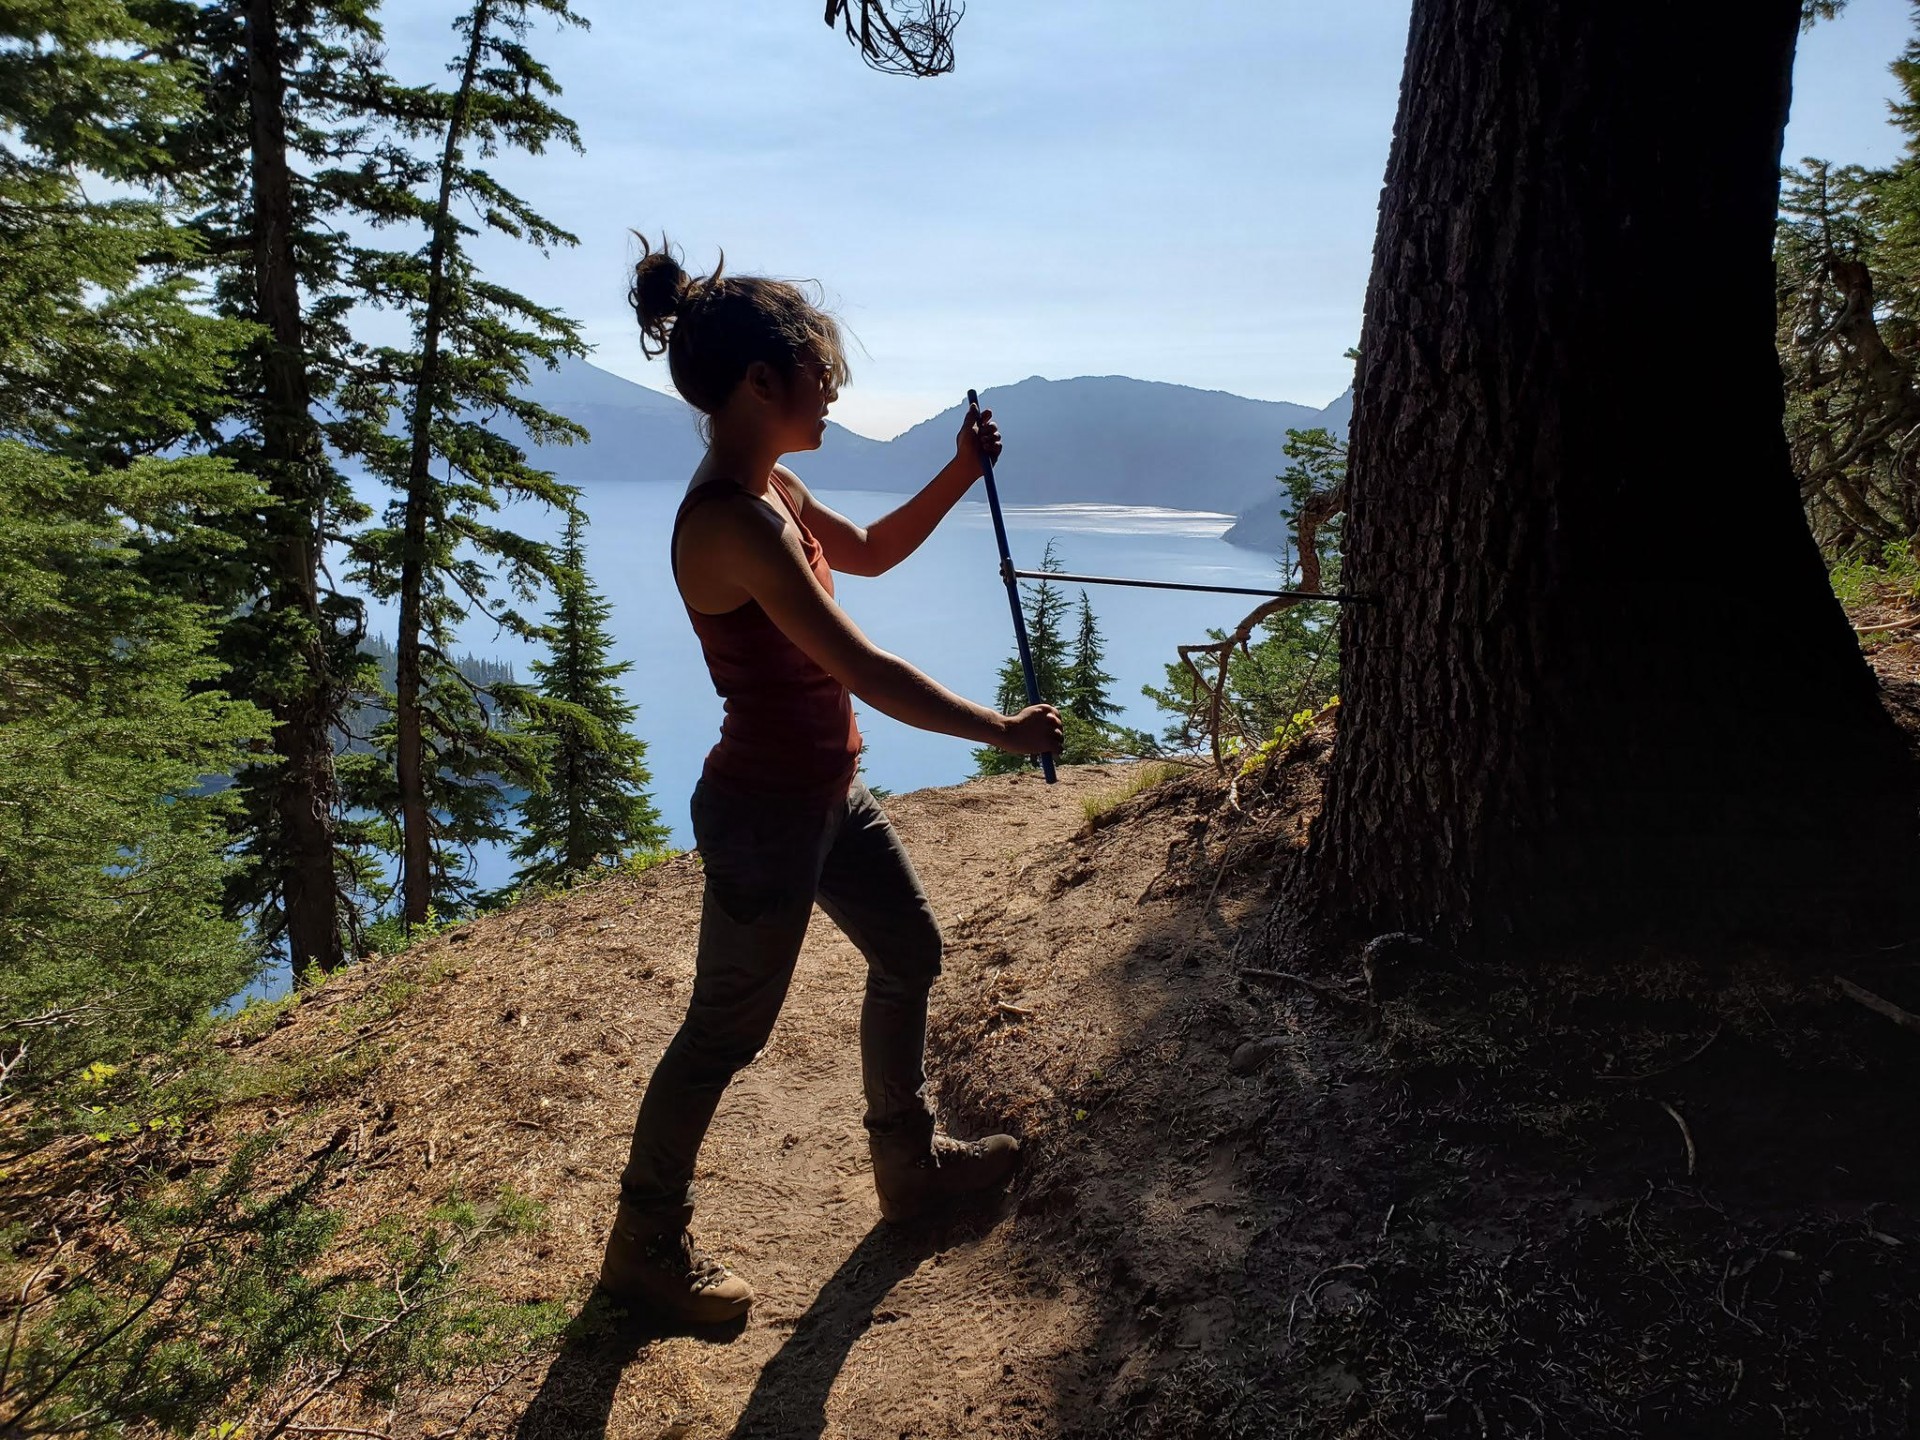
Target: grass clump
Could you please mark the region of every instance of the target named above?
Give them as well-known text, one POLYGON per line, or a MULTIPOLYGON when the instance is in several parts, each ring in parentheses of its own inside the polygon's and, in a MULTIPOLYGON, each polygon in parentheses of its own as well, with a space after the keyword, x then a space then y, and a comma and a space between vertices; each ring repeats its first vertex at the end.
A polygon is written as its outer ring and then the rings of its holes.
POLYGON ((1187 773, 1188 767, 1172 762, 1155 762, 1141 765, 1122 788, 1082 799, 1082 813, 1087 822, 1095 822, 1119 805, 1153 787, 1187 773))
POLYGON ((1903 540, 1887 544, 1877 561, 1861 558, 1850 558, 1834 563, 1829 573, 1832 590, 1843 605, 1854 607, 1881 601, 1909 601, 1920 598, 1920 557, 1914 556, 1912 542, 1903 540))

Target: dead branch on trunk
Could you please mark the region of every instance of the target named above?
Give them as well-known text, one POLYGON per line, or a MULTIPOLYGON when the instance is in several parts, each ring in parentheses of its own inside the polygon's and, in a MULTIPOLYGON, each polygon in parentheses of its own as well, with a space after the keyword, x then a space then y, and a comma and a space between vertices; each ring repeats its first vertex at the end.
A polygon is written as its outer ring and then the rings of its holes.
POLYGON ((825 22, 830 29, 841 22, 847 37, 870 67, 887 74, 929 77, 951 72, 954 67, 953 33, 965 9, 949 0, 827 0, 825 22))
MULTIPOLYGON (((1229 679, 1229 662, 1234 649, 1248 651, 1254 629, 1269 617, 1302 602, 1298 597, 1282 597, 1263 602, 1220 641, 1178 646, 1179 657, 1194 678, 1196 693, 1205 693, 1206 726, 1216 768, 1223 768, 1222 733, 1229 679), (1195 655, 1211 655, 1215 667, 1210 678, 1195 661, 1195 655)), ((1310 496, 1300 507, 1294 518, 1300 574, 1299 589, 1318 593, 1322 587, 1321 565, 1316 543, 1318 529, 1345 508, 1345 485, 1310 496)))

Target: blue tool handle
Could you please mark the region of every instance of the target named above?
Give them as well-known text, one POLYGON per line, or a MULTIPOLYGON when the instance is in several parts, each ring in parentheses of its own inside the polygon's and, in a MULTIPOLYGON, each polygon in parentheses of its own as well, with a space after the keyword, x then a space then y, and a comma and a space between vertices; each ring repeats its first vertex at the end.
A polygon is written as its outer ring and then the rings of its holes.
MULTIPOLYGON (((1007 589, 1020 662, 1029 705, 1042 703, 1033 664, 1007 535, 997 492, 992 462, 982 446, 980 452, 986 490, 1001 562, 1001 574, 1007 589)), ((1050 753, 1041 753, 1040 759, 1046 782, 1053 785, 1057 779, 1053 757, 1050 753)), ((976 391, 970 388, 967 394, 969 407, 977 412, 979 403, 976 391)))

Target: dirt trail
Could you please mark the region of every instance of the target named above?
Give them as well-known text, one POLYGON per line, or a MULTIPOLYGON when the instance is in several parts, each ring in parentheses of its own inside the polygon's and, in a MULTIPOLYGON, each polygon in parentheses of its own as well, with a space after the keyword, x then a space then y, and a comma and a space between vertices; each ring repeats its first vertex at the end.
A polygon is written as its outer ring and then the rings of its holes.
MULTIPOLYGON (((887 800, 948 937, 928 1046, 940 1113, 958 1134, 1002 1124, 1026 1143, 1023 1169, 1002 1208, 937 1231, 881 1225, 864 1154, 856 1035, 863 960, 818 914, 774 1039, 725 1097, 701 1160, 699 1234, 759 1289, 749 1324, 730 1336, 653 1338, 583 1319, 561 1343, 439 1380, 416 1374, 387 1401, 331 1385, 299 1414, 299 1434, 667 1440, 1269 1440, 1272 1436, 1920 1434, 1910 1338, 1920 1323, 1920 1162, 1885 1137, 1906 1132, 1920 1061, 1911 1037, 1823 981, 1836 970, 1906 1009, 1920 1010, 1920 970, 1904 951, 1826 956, 1522 955, 1467 965, 1433 948, 1305 951, 1263 923, 1317 806, 1332 734, 1325 723, 1246 785, 1207 772, 1159 782, 1088 820, 1084 801, 1117 796, 1134 772, 1105 766, 982 781, 887 800)), ((285 1130, 259 1178, 289 1179, 329 1146, 341 1157, 322 1201, 345 1218, 340 1264, 355 1265, 383 1221, 416 1234, 442 1200, 527 1196, 543 1208, 537 1231, 476 1248, 461 1275, 474 1290, 581 1316, 597 1268, 640 1091, 685 1010, 701 898, 698 862, 687 857, 493 915, 337 975, 266 1031, 233 1037, 242 1067, 325 1079, 308 1109, 241 1102, 161 1156, 171 1174, 214 1170, 249 1132, 285 1130)), ((100 1165, 154 1161, 77 1144, 43 1176, 63 1227, 85 1229, 100 1165)), ((1875 650, 1889 708, 1920 738, 1920 651, 1905 641, 1875 650)), ((255 1410, 271 1418, 325 1377, 292 1375, 255 1410)))
MULTIPOLYGON (((1011 1203, 943 1230, 902 1231, 879 1223, 860 1120, 857 1024, 864 960, 817 911, 786 1007, 768 1049, 728 1090, 700 1161, 698 1235, 753 1282, 760 1296, 744 1332, 717 1338, 586 1337, 517 1370, 402 1397, 398 1409, 317 1405, 303 1420, 418 1434, 452 1426, 495 1381, 499 1386, 461 1433, 625 1437, 875 1437, 1021 1434, 1054 1406, 1057 1363, 1089 1340, 1095 1322, 1073 1286, 1004 1244, 1011 1203)), ((363 1220, 418 1211, 448 1192, 484 1198, 506 1186, 545 1205, 549 1224, 531 1244, 494 1247, 470 1261, 470 1276, 514 1300, 556 1299, 577 1311, 591 1285, 639 1092, 682 1015, 692 972, 701 878, 693 858, 486 919, 336 981, 262 1050, 310 1051, 319 1009, 365 1003, 400 971, 430 981, 407 999, 395 1051, 349 1102, 357 1113, 313 1116, 314 1136, 351 1127, 359 1161, 332 1202, 363 1220)), ((1031 921, 1051 895, 1072 892, 1066 932, 1099 947, 1151 918, 1134 900, 1168 858, 1156 839, 1095 877, 1074 857, 1070 836, 1090 834, 1082 802, 1118 791, 1131 772, 1111 767, 1066 767, 1055 787, 1027 775, 914 793, 886 801, 949 936, 948 972, 934 992, 935 1026, 1015 1027, 1032 1018, 1014 979, 996 988, 982 974, 1011 976, 1010 953, 1035 942, 1042 962, 1052 944, 1031 921)))

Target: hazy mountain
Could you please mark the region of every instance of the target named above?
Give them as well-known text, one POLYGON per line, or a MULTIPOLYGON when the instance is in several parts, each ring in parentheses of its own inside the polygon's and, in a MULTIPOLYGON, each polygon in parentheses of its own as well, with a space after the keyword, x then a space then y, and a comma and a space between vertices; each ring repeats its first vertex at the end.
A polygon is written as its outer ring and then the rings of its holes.
MULTIPOLYGON (((704 455, 698 413, 677 397, 634 383, 578 359, 565 359, 557 370, 535 369, 522 392, 548 408, 587 427, 592 439, 583 445, 543 447, 534 452, 536 460, 568 483, 629 481, 685 483, 704 455)), ((830 423, 821 453, 860 472, 868 452, 884 448, 882 444, 830 423)), ((504 432, 524 446, 528 438, 514 426, 503 425, 504 432)))
MULTIPOLYGON (((1003 499, 1011 504, 1078 502, 1155 505, 1233 513, 1256 509, 1273 497, 1286 429, 1324 425, 1344 431, 1346 396, 1324 410, 1124 377, 1086 377, 1057 381, 1035 377, 981 394, 1008 436, 1008 450, 997 473, 1003 499)), ((538 457, 566 481, 616 480, 684 482, 703 454, 694 412, 678 399, 633 383, 581 361, 567 361, 557 372, 537 371, 526 390, 544 405, 587 426, 594 437, 589 445, 547 449, 538 457)), ((925 483, 950 457, 964 401, 885 442, 868 439, 831 423, 820 451, 790 460, 803 478, 822 487, 907 492, 925 483)))
MULTIPOLYGON (((1237 513, 1236 523, 1222 536, 1228 543, 1245 548, 1279 552, 1290 542, 1289 515, 1282 489, 1276 482, 1261 500, 1237 513)), ((1348 433, 1354 396, 1350 389, 1323 410, 1312 424, 1295 428, 1324 428, 1343 440, 1348 433)), ((1276 478, 1285 463, 1283 458, 1274 469, 1276 478)))
MULTIPOLYGON (((996 472, 1003 501, 1025 504, 1089 501, 1232 512, 1255 505, 1272 491, 1286 430, 1320 424, 1320 411, 1303 405, 1248 399, 1223 392, 1110 376, 1053 381, 1037 377, 982 392, 982 403, 993 410, 1007 437, 1008 452, 996 472)), ((899 467, 897 489, 920 483, 946 462, 965 407, 961 402, 889 441, 889 460, 899 467)))

